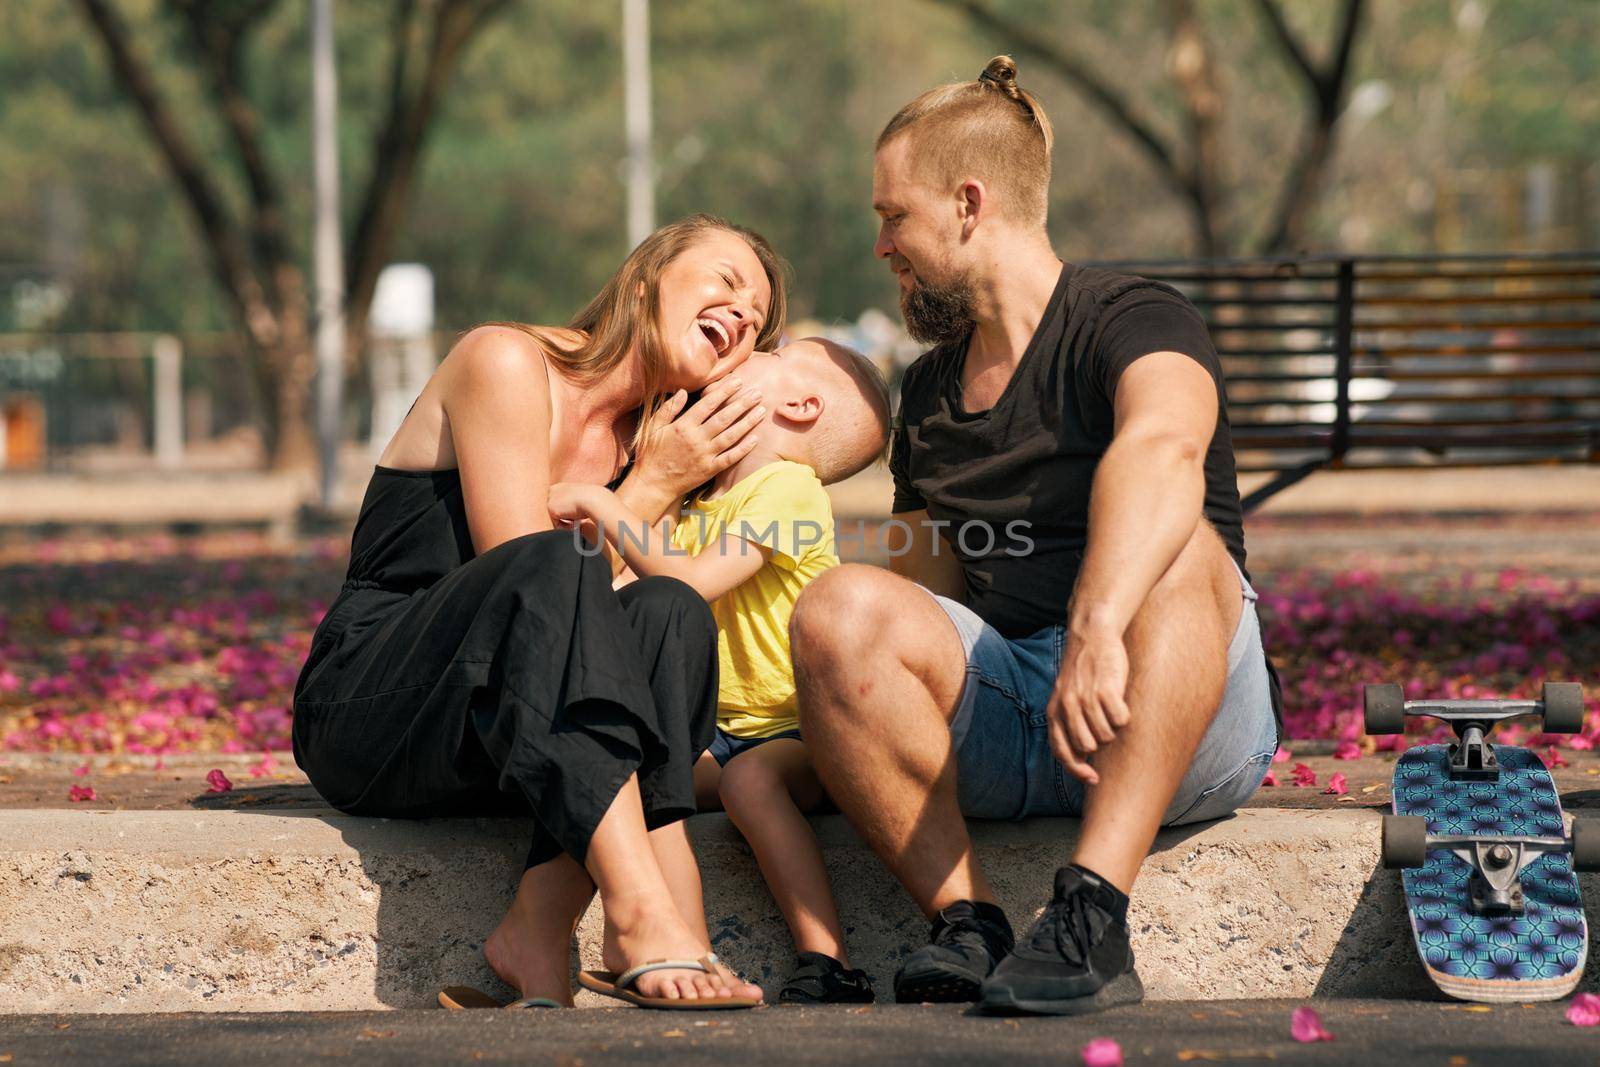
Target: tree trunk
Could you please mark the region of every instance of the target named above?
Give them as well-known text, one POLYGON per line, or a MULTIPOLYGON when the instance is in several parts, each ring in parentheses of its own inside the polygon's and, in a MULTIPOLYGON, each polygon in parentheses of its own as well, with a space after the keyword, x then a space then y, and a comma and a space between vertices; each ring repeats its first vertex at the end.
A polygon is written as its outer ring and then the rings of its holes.
POLYGON ((315 357, 303 330, 297 345, 283 347, 265 355, 267 362, 273 368, 270 374, 273 395, 269 397, 270 425, 266 444, 272 469, 279 472, 293 471, 311 473, 316 470, 318 459, 317 441, 311 418, 312 385, 315 379, 315 357))
POLYGON ((315 472, 318 456, 317 444, 309 415, 311 393, 309 377, 285 376, 278 383, 274 407, 276 427, 271 456, 272 470, 279 472, 315 472))
POLYGON ((1217 255, 1224 240, 1219 233, 1215 209, 1220 196, 1219 157, 1217 133, 1223 105, 1208 44, 1191 0, 1169 0, 1168 12, 1172 27, 1172 41, 1167 57, 1168 76, 1179 88, 1188 135, 1188 160, 1182 171, 1198 256, 1208 259, 1217 255))
MULTIPOLYGON (((189 207, 209 257, 213 277, 228 302, 242 339, 264 418, 264 444, 272 469, 315 471, 319 457, 309 409, 315 372, 307 288, 284 226, 283 186, 262 143, 265 130, 245 87, 243 54, 276 0, 224 3, 219 0, 166 0, 169 10, 183 19, 203 81, 229 137, 249 194, 242 222, 234 216, 225 193, 226 162, 207 158, 190 139, 164 98, 149 66, 137 54, 132 36, 111 0, 76 0, 86 20, 103 42, 120 88, 131 97, 189 207)), ((442 0, 429 6, 434 15, 425 68, 415 87, 407 74, 415 2, 402 0, 396 6, 390 103, 360 211, 347 284, 352 355, 358 353, 374 283, 402 221, 409 188, 445 89, 468 44, 510 0, 442 0)))

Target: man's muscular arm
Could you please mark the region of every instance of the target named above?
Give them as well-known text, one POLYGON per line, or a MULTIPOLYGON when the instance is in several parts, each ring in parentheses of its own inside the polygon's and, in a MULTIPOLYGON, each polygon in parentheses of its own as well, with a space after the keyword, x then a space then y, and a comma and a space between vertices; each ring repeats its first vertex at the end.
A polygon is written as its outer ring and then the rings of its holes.
POLYGON ((918 584, 932 592, 960 602, 965 601, 965 580, 959 561, 950 543, 942 538, 925 510, 894 513, 892 518, 910 528, 909 543, 901 544, 904 533, 900 528, 890 527, 879 535, 888 543, 883 546, 894 553, 888 562, 892 572, 918 584))
POLYGON ((1145 599, 1188 542, 1202 518, 1205 488, 1204 460, 1217 420, 1218 396, 1215 380, 1197 360, 1176 352, 1156 352, 1132 362, 1117 381, 1114 399, 1115 427, 1113 440, 1100 462, 1092 485, 1087 548, 1069 608, 1067 644, 1048 714, 1052 750, 1067 769, 1089 785, 1099 780, 1088 759, 1100 746, 1110 743, 1130 718, 1125 696, 1130 669, 1122 636, 1145 599))

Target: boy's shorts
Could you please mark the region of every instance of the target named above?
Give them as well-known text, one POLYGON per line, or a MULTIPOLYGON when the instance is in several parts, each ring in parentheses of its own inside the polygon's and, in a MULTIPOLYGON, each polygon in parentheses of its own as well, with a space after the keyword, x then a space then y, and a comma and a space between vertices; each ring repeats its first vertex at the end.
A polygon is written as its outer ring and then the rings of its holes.
POLYGON ((718 727, 707 751, 712 755, 721 768, 737 755, 771 741, 781 739, 790 739, 801 740, 801 731, 797 728, 783 731, 768 736, 751 738, 739 737, 729 734, 718 727))
MULTIPOLYGON (((964 605, 940 596, 935 597, 957 628, 967 657, 965 685, 950 729, 957 758, 958 794, 962 812, 977 818, 1018 819, 1030 816, 1076 816, 1082 813, 1084 785, 1062 767, 1050 748, 1046 714, 1063 654, 1066 626, 1057 624, 1020 639, 1007 640, 964 605)), ((1163 826, 1196 822, 1226 816, 1255 793, 1277 749, 1277 729, 1256 607, 1257 593, 1239 571, 1243 609, 1228 650, 1228 674, 1221 704, 1163 818, 1163 826)))

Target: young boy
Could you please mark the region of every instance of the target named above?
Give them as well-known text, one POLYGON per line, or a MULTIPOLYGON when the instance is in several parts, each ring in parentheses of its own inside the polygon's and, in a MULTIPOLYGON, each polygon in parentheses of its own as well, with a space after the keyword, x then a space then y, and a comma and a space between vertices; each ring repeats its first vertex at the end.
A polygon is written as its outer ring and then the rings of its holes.
POLYGON ((613 494, 601 487, 568 483, 551 487, 550 511, 559 522, 593 521, 637 576, 666 575, 685 581, 709 601, 719 627, 720 679, 717 735, 696 769, 696 792, 706 807, 720 803, 748 841, 797 944, 797 967, 778 996, 779 1002, 870 1003, 874 997, 865 973, 851 968, 818 843, 802 812, 820 804, 824 796, 801 741, 788 633, 790 615, 803 586, 837 562, 831 506, 823 486, 856 474, 882 454, 888 437, 889 403, 884 379, 864 357, 835 343, 809 338, 750 358, 736 373, 762 393, 766 416, 754 431, 759 442, 744 459, 719 475, 676 524, 647 529, 613 494))

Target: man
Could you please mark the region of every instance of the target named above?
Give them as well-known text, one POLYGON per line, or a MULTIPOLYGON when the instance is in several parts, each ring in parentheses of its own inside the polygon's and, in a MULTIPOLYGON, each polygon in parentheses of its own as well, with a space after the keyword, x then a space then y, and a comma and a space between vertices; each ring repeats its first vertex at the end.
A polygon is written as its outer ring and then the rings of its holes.
POLYGON ((836 567, 807 588, 790 625, 804 730, 819 775, 836 803, 932 920, 931 944, 908 957, 894 981, 899 1001, 980 1001, 989 1010, 1078 1013, 1142 999, 1126 925, 1127 896, 1159 826, 1222 817, 1254 793, 1276 749, 1280 711, 1245 572, 1242 522, 1220 364, 1199 314, 1176 290, 1131 276, 1062 264, 1045 231, 1052 129, 1038 101, 1017 87, 1014 63, 998 56, 978 80, 934 88, 900 110, 877 140, 873 194, 882 225, 875 251, 897 273, 908 332, 933 347, 907 371, 892 449, 894 516, 912 530, 909 546, 891 536, 892 568, 836 567), (1041 916, 1018 943, 972 850, 962 816, 1082 815, 1080 839, 1041 916))

